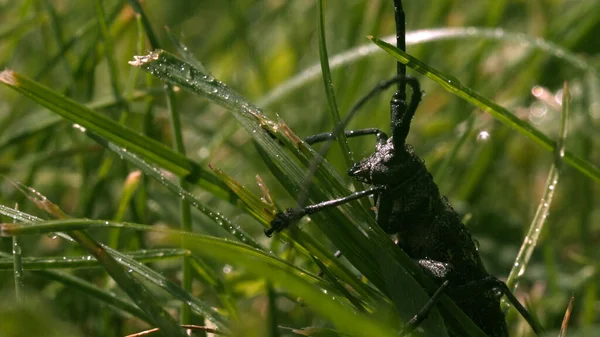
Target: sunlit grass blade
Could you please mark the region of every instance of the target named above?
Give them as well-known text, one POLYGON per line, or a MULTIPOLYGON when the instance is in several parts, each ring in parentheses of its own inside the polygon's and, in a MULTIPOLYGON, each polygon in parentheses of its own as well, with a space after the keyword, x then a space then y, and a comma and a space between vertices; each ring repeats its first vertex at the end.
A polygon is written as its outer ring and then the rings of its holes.
POLYGON ((235 268, 239 268, 260 278, 264 278, 274 285, 302 298, 313 310, 334 323, 341 331, 345 331, 354 336, 394 336, 395 332, 373 316, 360 313, 331 289, 322 288, 316 283, 316 279, 296 267, 263 252, 254 250, 247 246, 216 238, 196 236, 192 237, 188 236, 182 237, 173 236, 171 241, 175 243, 182 239, 186 247, 198 255, 232 265, 235 268))
MULTIPOLYGON (((556 147, 556 143, 547 136, 535 128, 530 124, 518 118, 508 110, 500 106, 489 99, 482 96, 475 91, 462 85, 457 79, 439 71, 391 45, 375 37, 371 37, 372 41, 387 52, 398 61, 419 72, 433 80, 444 87, 448 91, 464 99, 475 106, 487 112, 502 123, 540 145, 547 151, 555 151, 556 147)), ((564 160, 565 162, 597 182, 600 182, 600 169, 590 162, 581 158, 569 151, 565 151, 564 160)))
POLYGON ((90 253, 95 256, 97 260, 103 264, 105 269, 123 291, 127 293, 137 306, 145 312, 151 319, 153 324, 160 328, 163 333, 167 336, 185 336, 177 323, 161 305, 159 305, 154 296, 127 272, 120 263, 99 244, 86 233, 81 231, 72 231, 69 235, 90 253))
MULTIPOLYGON (((180 199, 186 201, 194 208, 198 210, 209 218, 217 225, 229 233, 234 237, 243 242, 257 248, 261 248, 261 245, 241 227, 236 223, 232 222, 218 212, 214 211, 185 189, 168 178, 156 168, 147 163, 144 159, 111 143, 106 144, 108 148, 143 171, 147 175, 159 182, 180 199)), ((229 193, 230 196, 235 196, 235 193, 229 193)), ((227 186, 225 183, 223 186, 227 186)))
POLYGON ((530 225, 515 261, 507 280, 507 286, 514 292, 518 285, 519 278, 524 274, 526 269, 547 219, 552 202, 557 188, 562 165, 562 161, 565 154, 565 143, 567 135, 570 110, 570 94, 566 82, 563 89, 560 132, 557 143, 557 147, 554 154, 555 161, 551 166, 545 183, 543 195, 539 203, 534 217, 530 225))
POLYGON ((114 143, 128 151, 134 152, 180 177, 185 177, 188 181, 199 184, 217 195, 222 192, 220 182, 209 172, 184 156, 174 151, 162 144, 114 121, 28 78, 10 70, 4 70, 0 75, 0 81, 10 87, 74 123, 106 140, 114 143))
MULTIPOLYGON (((80 278, 66 273, 48 270, 37 270, 34 273, 53 280, 57 281, 82 292, 89 296, 93 297, 107 304, 142 320, 152 324, 152 319, 147 315, 133 303, 123 298, 112 292, 107 291, 80 278)), ((8 254, 0 252, 0 256, 8 256, 8 254)))
POLYGON ((276 212, 274 205, 268 205, 238 182, 221 170, 211 165, 209 165, 217 177, 219 177, 241 201, 246 205, 246 210, 256 219, 264 225, 267 226, 273 218, 276 212))
MULTIPOLYGON (((438 28, 415 30, 406 33, 406 46, 451 40, 461 41, 472 40, 510 42, 518 42, 521 47, 546 52, 567 63, 574 67, 590 73, 597 77, 596 71, 589 61, 543 38, 527 36, 521 33, 512 33, 499 28, 471 27, 454 27, 452 28, 438 28)), ((320 63, 309 66, 273 89, 257 102, 258 106, 265 108, 281 101, 299 89, 317 80, 322 76, 320 63)), ((344 66, 348 66, 384 51, 371 43, 365 43, 331 56, 329 60, 330 69, 335 70, 344 66)), ((396 35, 388 35, 379 40, 389 43, 395 43, 396 35)))
POLYGON ((319 337, 348 337, 352 335, 342 333, 336 330, 332 329, 316 327, 315 328, 311 327, 307 327, 302 329, 289 329, 294 333, 298 335, 304 336, 319 337))
MULTIPOLYGON (((222 315, 215 311, 211 306, 197 298, 174 283, 165 276, 149 267, 124 254, 105 245, 101 245, 103 249, 111 254, 121 264, 128 270, 130 269, 145 280, 152 283, 177 298, 191 306, 193 311, 209 319, 221 329, 225 328, 226 322, 222 315)), ((26 213, 18 211, 0 204, 0 213, 19 221, 35 223, 42 222, 42 219, 26 213)), ((55 234, 69 241, 74 241, 71 236, 61 232, 55 232, 55 234)), ((153 230, 153 228, 148 226, 138 224, 135 229, 144 230, 153 230)), ((105 225, 103 221, 99 221, 96 226, 97 228, 105 225)), ((63 226, 60 223, 55 225, 63 226)))
MULTIPOLYGON (((24 270, 38 270, 61 269, 94 268, 98 268, 102 267, 92 255, 84 255, 80 256, 56 256, 34 257, 22 257, 22 266, 24 270)), ((177 248, 158 248, 156 249, 147 249, 143 250, 126 252, 125 255, 139 262, 146 263, 178 258, 189 255, 189 251, 177 248)), ((13 268, 13 258, 0 258, 0 270, 9 270, 13 268)))
MULTIPOLYGON (((133 301, 136 305, 146 313, 151 320, 152 324, 160 328, 162 332, 171 336, 184 336, 183 332, 176 322, 162 306, 157 301, 153 294, 148 291, 139 281, 133 278, 129 271, 126 272, 122 264, 118 262, 116 258, 107 252, 107 250, 86 232, 79 230, 73 230, 69 232, 69 237, 96 258, 96 260, 102 264, 105 270, 119 286, 133 301)), ((61 219, 60 221, 68 221, 67 216, 58 205, 53 203, 40 193, 28 187, 21 184, 15 184, 39 208, 54 217, 61 219)), ((6 230, 0 230, 1 233, 6 233, 6 230)), ((6 226, 11 224, 3 224, 2 227, 6 226)), ((57 230, 51 230, 53 234, 57 230)), ((32 226, 37 225, 33 222, 32 226)))
MULTIPOLYGON (((322 77, 328 104, 328 109, 333 126, 340 124, 341 120, 333 86, 333 82, 330 69, 329 64, 325 32, 325 0, 318 0, 318 22, 319 52, 322 75, 322 77)), ((351 152, 346 139, 344 132, 339 132, 336 136, 346 166, 350 168, 354 161, 351 157, 351 152)))

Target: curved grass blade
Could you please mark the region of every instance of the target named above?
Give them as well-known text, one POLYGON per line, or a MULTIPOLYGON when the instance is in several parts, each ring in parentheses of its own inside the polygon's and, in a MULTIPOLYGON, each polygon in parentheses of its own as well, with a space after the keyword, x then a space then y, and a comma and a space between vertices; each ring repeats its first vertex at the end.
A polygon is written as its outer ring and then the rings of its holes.
MULTIPOLYGON (((536 37, 525 36, 520 33, 511 33, 499 28, 471 27, 464 27, 460 28, 440 28, 417 30, 406 33, 406 45, 417 45, 429 42, 434 42, 448 40, 460 40, 479 39, 485 41, 501 41, 518 42, 520 46, 543 51, 583 71, 589 72, 596 76, 595 68, 585 59, 549 41, 536 37)), ((265 108, 278 102, 298 89, 322 77, 320 64, 313 64, 278 86, 266 94, 257 102, 258 106, 265 108)), ((343 66, 355 63, 372 55, 383 52, 381 48, 371 43, 365 43, 338 54, 333 55, 329 60, 330 69, 334 70, 343 66)), ((396 42, 395 34, 381 38, 381 40, 391 44, 396 42)))
POLYGON ((152 294, 126 271, 121 264, 98 243, 86 233, 81 231, 72 231, 70 234, 73 239, 95 256, 97 260, 103 264, 105 269, 120 287, 134 302, 139 307, 152 319, 152 323, 161 329, 161 333, 165 336, 185 336, 177 323, 162 306, 160 306, 152 294))
MULTIPOLYGON (((398 49, 392 45, 374 37, 369 37, 373 42, 388 53, 398 61, 419 72, 441 85, 448 91, 464 99, 478 108, 487 112, 502 123, 540 145, 547 151, 556 151, 556 143, 548 137, 528 123, 518 118, 509 111, 473 90, 462 85, 457 79, 443 73, 427 65, 406 53, 398 49)), ((600 169, 588 161, 583 159, 569 151, 565 150, 564 161, 580 172, 598 182, 600 182, 600 169)))
POLYGON ((174 243, 183 241, 186 248, 192 250, 195 254, 229 264, 236 268, 242 268, 247 272, 267 280, 276 287, 284 288, 289 292, 302 298, 316 312, 332 321, 339 329, 353 336, 396 336, 394 330, 371 315, 367 315, 359 312, 331 288, 322 288, 317 282, 317 278, 307 274, 302 270, 284 261, 267 254, 244 245, 213 237, 199 236, 188 236, 180 237, 175 234, 171 240, 174 243))
POLYGON ((221 183, 209 172, 183 155, 174 151, 163 144, 145 136, 114 121, 28 78, 10 70, 4 70, 0 75, 0 81, 63 117, 106 140, 135 153, 158 165, 191 182, 196 183, 217 195, 226 198, 221 183))
MULTIPOLYGON (((116 261, 129 270, 131 270, 147 281, 156 285, 160 288, 190 305, 193 311, 205 317, 213 322, 220 330, 225 330, 226 326, 226 320, 210 306, 183 289, 160 273, 124 254, 105 245, 101 244, 102 248, 110 254, 115 257, 116 261)), ((34 223, 39 222, 43 222, 42 219, 13 209, 0 204, 0 213, 20 221, 34 223)), ((60 237, 72 242, 74 241, 71 236, 61 232, 54 232, 60 237)), ((151 227, 143 225, 137 225, 140 230, 151 230, 151 227)), ((105 222, 99 221, 98 228, 105 222)))
MULTIPOLYGON (((150 165, 142 158, 113 144, 108 142, 107 147, 123 158, 136 166, 146 174, 154 179, 171 191, 181 199, 187 201, 190 205, 198 210, 212 220, 216 224, 228 232, 234 237, 241 241, 254 247, 262 249, 262 246, 258 243, 237 224, 230 221, 219 213, 212 210, 193 195, 182 187, 169 179, 156 168, 150 165)), ((236 193, 229 193, 230 196, 236 196, 236 193)), ((227 184, 223 184, 227 189, 227 184)))

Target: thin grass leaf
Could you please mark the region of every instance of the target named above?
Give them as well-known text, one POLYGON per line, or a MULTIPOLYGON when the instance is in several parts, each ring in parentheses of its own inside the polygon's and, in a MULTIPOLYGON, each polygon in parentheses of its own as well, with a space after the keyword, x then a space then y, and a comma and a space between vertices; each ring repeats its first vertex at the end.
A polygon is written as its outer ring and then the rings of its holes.
MULTIPOLYGON (((448 91, 464 99, 475 106, 487 112, 502 123, 540 145, 547 151, 556 151, 556 143, 548 137, 535 128, 530 124, 518 118, 509 111, 490 100, 482 96, 475 91, 462 85, 457 79, 443 73, 425 64, 388 43, 374 37, 370 37, 373 42, 388 53, 398 61, 419 72, 433 80, 444 87, 448 91)), ((569 151, 565 150, 564 161, 576 169, 580 172, 598 182, 600 182, 600 169, 590 162, 585 160, 569 151)))
POLYGON ((232 290, 228 286, 219 276, 215 270, 203 260, 189 254, 190 256, 190 262, 192 269, 196 274, 198 279, 202 282, 211 286, 219 298, 224 308, 224 312, 228 313, 229 322, 237 322, 239 319, 238 307, 236 306, 235 297, 232 290))
MULTIPOLYGON (((152 294, 126 271, 121 264, 87 233, 80 230, 72 230, 69 236, 98 260, 110 276, 119 286, 133 301, 142 310, 151 318, 153 324, 161 329, 161 334, 168 336, 184 336, 177 323, 162 306, 160 306, 152 294)), ((51 202, 44 196, 40 193, 30 188, 23 193, 29 192, 28 198, 36 204, 39 208, 56 217, 61 219, 66 220, 67 215, 55 204, 51 202)), ((3 229, 0 233, 7 233, 3 229)))
MULTIPOLYGON (((136 261, 125 254, 102 244, 102 248, 113 256, 123 266, 128 270, 134 272, 147 281, 156 285, 160 288, 190 305, 193 311, 205 317, 210 320, 220 329, 225 330, 226 322, 224 318, 209 305, 187 292, 160 273, 136 261)), ((20 221, 29 222, 42 222, 42 219, 13 209, 0 204, 0 213, 20 221)), ((53 233, 71 242, 75 241, 71 236, 61 232, 53 233)), ((151 230, 150 226, 136 225, 137 229, 142 230, 151 230)), ((95 227, 102 227, 103 225, 100 221, 95 227)), ((76 222, 79 220, 75 219, 72 221, 76 222)))
MULTIPOLYGON (((40 270, 63 269, 94 268, 100 268, 102 267, 92 255, 84 255, 80 256, 56 256, 34 257, 22 257, 22 268, 25 270, 40 270)), ((156 249, 147 249, 143 250, 126 252, 125 255, 139 262, 144 263, 154 262, 187 256, 191 253, 187 250, 174 248, 160 248, 156 249)), ((0 270, 11 270, 13 267, 13 258, 0 258, 0 270)))
POLYGON ((289 329, 294 333, 298 335, 316 337, 347 337, 352 335, 345 334, 333 329, 308 327, 301 329, 289 329))
MULTIPOLYGON (((475 39, 485 41, 518 42, 520 46, 546 52, 567 63, 574 67, 589 73, 597 78, 596 69, 585 59, 551 42, 539 37, 532 37, 519 33, 511 33, 500 28, 468 27, 458 27, 454 28, 440 28, 416 30, 406 33, 406 46, 423 44, 430 42, 440 42, 446 40, 466 40, 475 39)), ((320 63, 311 65, 265 94, 257 103, 258 106, 265 108, 281 101, 294 92, 321 77, 321 68, 320 63)), ((384 51, 379 47, 370 43, 365 43, 334 55, 328 61, 331 71, 347 65, 358 64, 360 60, 370 57, 384 51)), ((390 44, 395 43, 396 35, 382 37, 381 40, 390 44)))
POLYGON ((172 172, 180 177, 184 177, 189 181, 199 184, 217 195, 221 192, 220 183, 212 174, 184 156, 175 152, 164 145, 150 138, 143 136, 132 130, 44 86, 15 72, 5 69, 0 75, 0 81, 12 88, 74 123, 106 140, 114 143, 128 151, 132 151, 152 162, 172 172))
POLYGON ((567 336, 567 332, 568 324, 572 313, 575 297, 573 296, 572 295, 564 315, 563 320, 561 324, 561 328, 558 337, 565 337, 567 336))
POLYGON ((153 324, 161 329, 161 333, 165 336, 185 336, 177 323, 169 314, 156 300, 152 294, 129 274, 117 260, 112 256, 99 244, 84 232, 78 231, 71 231, 70 236, 89 252, 96 257, 97 260, 103 264, 105 269, 120 287, 134 302, 139 307, 151 318, 153 324))
MULTIPOLYGON (((340 124, 341 120, 333 86, 333 82, 329 66, 326 40, 325 33, 325 0, 319 0, 317 5, 318 11, 318 24, 319 52, 322 75, 328 105, 328 109, 333 126, 340 124)), ((335 135, 341 150, 346 167, 351 167, 355 160, 351 156, 351 151, 348 145, 344 132, 342 131, 335 135)))
MULTIPOLYGON (((111 143, 105 145, 111 150, 140 169, 146 174, 154 179, 164 186, 170 191, 174 193, 179 199, 184 200, 212 220, 216 224, 239 240, 256 248, 262 248, 262 246, 241 227, 237 224, 232 222, 218 212, 214 211, 203 203, 197 198, 182 187, 171 180, 162 173, 156 168, 150 165, 140 157, 111 143)), ((236 196, 232 192, 231 196, 236 196)), ((225 183, 223 186, 227 186, 225 183)))
POLYGON ((276 213, 276 211, 273 205, 268 205, 258 197, 243 186, 233 178, 221 170, 211 165, 209 165, 217 177, 222 181, 230 188, 231 192, 238 196, 239 200, 245 204, 249 214, 262 224, 267 227, 276 213))
POLYGON ((544 193, 541 199, 533 219, 515 260, 514 266, 511 271, 506 282, 507 286, 514 292, 517 288, 519 279, 524 273, 539 239, 543 227, 546 222, 551 204, 558 185, 563 159, 565 155, 565 143, 567 135, 570 109, 570 95, 566 81, 563 90, 560 132, 557 143, 554 162, 551 166, 545 184, 544 193))
MULTIPOLYGON (((145 312, 140 309, 133 303, 124 299, 113 292, 110 292, 80 278, 66 273, 48 270, 39 270, 34 272, 34 273, 43 277, 57 281, 80 291, 88 296, 93 297, 111 306, 151 324, 152 324, 152 320, 145 312)), ((0 252, 0 256, 9 256, 7 254, 0 252)))
POLYGON ((335 289, 351 302, 354 306, 357 309, 361 312, 367 312, 366 308, 363 305, 358 298, 349 292, 343 285, 339 283, 336 276, 328 269, 326 265, 319 261, 317 258, 313 257, 313 261, 317 264, 322 274, 334 285, 335 289))
POLYGON ((195 254, 229 264, 236 268, 241 268, 246 272, 267 280, 275 286, 285 289, 296 296, 302 297, 310 306, 316 312, 332 321, 340 330, 355 336, 395 336, 394 331, 373 316, 363 314, 357 311, 344 300, 331 288, 322 288, 315 282, 317 279, 285 261, 277 259, 263 252, 252 249, 247 246, 216 238, 199 236, 192 237, 186 236, 180 238, 174 235, 172 242, 184 241, 185 247, 191 249, 195 254))
POLYGON ((13 255, 12 259, 13 265, 13 272, 15 287, 15 296, 18 302, 22 299, 22 294, 24 285, 23 280, 24 275, 23 274, 23 269, 22 252, 18 237, 12 237, 12 251, 13 255))
POLYGON ((209 74, 209 70, 196 58, 194 54, 190 52, 187 46, 178 38, 172 32, 169 27, 165 27, 165 31, 167 35, 171 41, 176 47, 178 52, 183 56, 184 60, 191 64, 202 72, 208 74, 209 74))

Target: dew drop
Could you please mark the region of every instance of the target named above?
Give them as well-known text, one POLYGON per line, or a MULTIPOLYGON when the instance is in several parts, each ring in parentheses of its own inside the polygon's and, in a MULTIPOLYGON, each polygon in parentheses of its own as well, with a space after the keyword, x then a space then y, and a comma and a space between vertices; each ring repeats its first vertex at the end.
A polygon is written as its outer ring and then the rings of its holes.
POLYGON ((476 140, 479 142, 483 142, 487 141, 490 137, 490 133, 488 131, 484 130, 478 133, 476 140))

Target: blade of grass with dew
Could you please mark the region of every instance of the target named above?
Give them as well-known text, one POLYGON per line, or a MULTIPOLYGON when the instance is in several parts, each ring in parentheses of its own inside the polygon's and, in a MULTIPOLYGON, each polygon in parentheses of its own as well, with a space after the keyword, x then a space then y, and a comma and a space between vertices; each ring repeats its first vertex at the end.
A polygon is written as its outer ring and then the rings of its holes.
MULTIPOLYGON (((383 293, 398 292, 397 298, 406 298, 404 310, 398 314, 407 322, 421 306, 416 303, 424 304, 423 298, 427 296, 422 287, 418 285, 415 279, 432 293, 437 289, 433 284, 404 252, 402 252, 376 224, 372 215, 368 218, 361 217, 362 213, 358 213, 351 207, 344 207, 344 211, 334 208, 312 215, 312 219, 320 224, 320 228, 331 241, 343 252, 347 259, 383 293), (402 289, 388 287, 386 279, 393 279, 392 274, 402 272, 385 269, 385 278, 382 270, 390 260, 398 260, 398 266, 406 269, 411 277, 405 279, 402 289)), ((260 110, 237 93, 210 75, 206 74, 164 50, 156 50, 147 55, 135 57, 130 63, 167 82, 200 95, 209 97, 212 101, 230 110, 234 116, 272 160, 273 164, 279 167, 293 185, 288 192, 295 194, 302 188, 305 175, 303 169, 264 129, 263 122, 266 118, 260 110)), ((470 336, 481 336, 482 332, 447 296, 443 296, 440 302, 444 316, 456 330, 470 336)), ((319 191, 320 195, 310 195, 317 200, 325 200, 319 186, 311 184, 312 190, 319 191)), ((318 169, 334 170, 325 160, 318 169)))
MULTIPOLYGON (((146 174, 154 179, 164 186, 180 198, 189 202, 191 206, 195 208, 208 217, 215 223, 240 241, 257 248, 263 247, 258 243, 237 224, 230 221, 219 213, 212 210, 193 195, 177 184, 169 179, 156 168, 148 164, 144 159, 117 146, 108 142, 105 146, 140 169, 146 174)), ((235 196, 234 193, 229 195, 235 196)))
POLYGON ((195 254, 229 264, 236 268, 240 268, 258 277, 266 279, 275 286, 283 288, 293 294, 302 298, 316 312, 328 319, 340 329, 354 336, 395 336, 395 331, 372 315, 367 315, 359 312, 331 288, 323 288, 315 282, 317 278, 311 277, 302 270, 286 262, 265 253, 237 243, 216 238, 197 236, 193 237, 187 236, 180 238, 175 236, 169 241, 176 242, 183 240, 185 247, 191 249, 195 254))
POLYGON ((124 126, 24 76, 9 70, 4 70, 0 75, 0 82, 21 93, 56 113, 87 130, 96 134, 100 137, 136 153, 150 161, 172 172, 180 177, 184 177, 189 181, 200 185, 216 195, 225 198, 221 184, 212 174, 184 156, 175 152, 161 143, 139 134, 135 131, 124 126))
MULTIPOLYGON (((324 86, 328 105, 328 109, 333 126, 340 124, 341 122, 338 106, 336 101, 331 72, 329 67, 327 47, 325 33, 325 0, 318 0, 318 38, 319 52, 322 76, 324 86)), ((351 158, 351 152, 344 133, 343 130, 335 135, 341 150, 344 162, 346 167, 351 167, 354 162, 353 158, 351 158)))
POLYGON ((222 311, 227 312, 229 321, 239 321, 239 316, 238 309, 235 299, 235 294, 212 267, 203 260, 190 254, 190 264, 193 270, 197 275, 197 279, 212 287, 216 295, 220 300, 223 307, 222 311))
MULTIPOLYGON (((264 147, 269 156, 277 159, 274 163, 282 168, 288 177, 294 180, 294 194, 299 191, 305 175, 302 168, 282 149, 280 144, 274 141, 261 127, 264 117, 259 109, 255 107, 234 91, 228 88, 222 83, 216 80, 212 76, 202 73, 197 69, 172 55, 164 51, 156 51, 146 56, 138 56, 132 64, 141 67, 152 74, 164 80, 197 94, 206 94, 215 102, 231 110, 234 116, 249 132, 260 146, 264 147)), ((348 221, 340 221, 345 227, 344 233, 354 232, 356 236, 361 234, 356 233, 356 228, 350 225, 348 221)), ((356 254, 359 258, 364 255, 364 250, 355 247, 356 254)), ((364 262, 365 270, 373 264, 364 262)), ((372 280, 378 279, 373 275, 367 275, 372 280)), ((343 219, 340 213, 339 220, 343 219)), ((386 236, 384 240, 389 241, 386 236)), ((365 246, 370 245, 365 242, 365 246)))
MULTIPOLYGON (((91 237, 88 233, 81 230, 72 230, 69 234, 70 238, 95 257, 103 265, 104 269, 119 286, 133 301, 142 310, 151 318, 153 324, 161 329, 161 334, 168 336, 185 336, 177 323, 161 305, 160 305, 152 294, 128 272, 127 273, 123 267, 114 256, 108 253, 104 247, 91 237)), ((40 193, 28 187, 18 183, 16 187, 20 189, 26 196, 31 201, 39 208, 52 216, 66 221, 67 216, 57 205, 53 203, 40 193)), ((3 225, 11 225, 9 224, 3 224, 1 234, 8 234, 3 225)), ((51 230, 53 234, 57 230, 51 230)))
POLYGON ((185 336, 177 323, 161 305, 160 306, 152 294, 126 271, 121 264, 98 243, 90 237, 87 233, 80 231, 71 231, 70 236, 93 255, 104 265, 104 268, 120 287, 134 302, 139 307, 152 319, 152 323, 161 329, 161 333, 165 336, 185 336))
POLYGON ((562 162, 565 155, 565 144, 568 128, 568 123, 570 108, 570 95, 566 81, 563 88, 562 103, 562 108, 560 130, 556 150, 554 154, 554 163, 551 165, 545 185, 544 192, 537 209, 534 217, 529 227, 528 233, 525 237, 510 273, 506 282, 507 286, 514 292, 517 287, 519 278, 524 274, 532 254, 537 244, 540 235, 547 218, 550 206, 557 188, 559 178, 563 163, 562 162))
POLYGON ((308 336, 315 337, 348 337, 352 335, 345 334, 335 330, 326 328, 310 327, 299 329, 289 329, 294 333, 298 335, 308 336))
MULTIPOLYGON (((447 40, 459 40, 457 41, 476 39, 484 41, 519 42, 519 46, 546 52, 578 69, 590 73, 597 78, 596 69, 585 59, 549 41, 536 37, 525 36, 520 33, 511 33, 498 28, 472 27, 459 27, 455 28, 440 28, 417 30, 406 33, 406 45, 417 45, 430 42, 439 42, 447 40)), ((257 102, 258 106, 265 108, 279 102, 298 89, 322 77, 320 63, 311 65, 266 94, 257 102)), ((330 69, 335 70, 343 66, 356 63, 365 58, 383 52, 381 48, 371 43, 365 43, 332 56, 329 60, 330 69)), ((380 39, 390 44, 395 42, 396 36, 390 35, 380 39)))
MULTIPOLYGON (((93 297, 106 304, 129 314, 151 324, 153 320, 133 303, 120 297, 115 293, 107 291, 78 277, 66 273, 48 270, 38 270, 33 272, 43 277, 57 281, 65 285, 81 291, 88 296, 93 297)), ((9 256, 7 254, 0 252, 0 256, 9 256)))
MULTIPOLYGON (((57 115, 49 112, 45 109, 31 112, 24 116, 21 116, 18 122, 3 120, 4 129, 0 129, 0 151, 7 147, 16 144, 26 138, 33 137, 40 132, 56 126, 64 119, 57 115)), ((106 109, 114 107, 117 103, 111 98, 101 98, 89 103, 83 104, 87 107, 93 110, 106 109)), ((128 99, 131 101, 137 101, 153 95, 157 89, 134 92, 128 99)))
MULTIPOLYGON (((528 123, 518 118, 509 111, 495 103, 489 99, 482 96, 475 91, 462 85, 457 79, 441 72, 427 65, 406 53, 385 42, 374 37, 369 37, 373 42, 393 57, 398 61, 419 72, 433 80, 450 92, 464 99, 476 107, 485 111, 508 127, 520 133, 541 146, 545 150, 554 152, 556 148, 555 142, 528 123)), ((564 158, 564 162, 570 165, 577 170, 597 182, 600 182, 600 169, 590 162, 585 160, 569 151, 565 150, 564 158)))
MULTIPOLYGON (((342 262, 315 240, 311 235, 304 231, 299 231, 294 227, 289 231, 285 231, 279 234, 287 242, 296 242, 294 247, 302 252, 306 251, 320 259, 322 263, 332 270, 335 275, 344 282, 350 285, 354 290, 362 295, 372 303, 377 303, 384 300, 382 293, 375 293, 365 284, 357 279, 356 275, 349 270, 342 262)), ((261 148, 256 148, 267 166, 282 185, 288 190, 294 190, 293 182, 287 180, 287 176, 281 170, 261 148)))
POLYGON ((150 230, 151 226, 140 224, 121 222, 108 221, 96 219, 65 218, 67 219, 50 220, 31 222, 7 223, 0 224, 0 236, 12 236, 31 235, 50 234, 56 232, 66 232, 78 230, 85 230, 103 228, 107 229, 112 228, 124 228, 138 230, 150 230))
MULTIPOLYGON (((208 236, 195 233, 159 227, 159 228, 141 224, 122 222, 116 222, 100 220, 70 218, 66 219, 52 220, 30 222, 10 223, 6 223, 0 224, 0 236, 13 236, 34 235, 49 234, 53 233, 81 231, 95 229, 106 229, 118 227, 119 228, 150 232, 161 233, 165 235, 174 235, 186 237, 203 239, 208 236)), ((322 287, 331 287, 321 279, 310 276, 306 276, 314 283, 322 287)), ((239 243, 250 249, 261 252, 266 255, 274 259, 276 258, 260 249, 241 243, 239 243)), ((121 253, 119 258, 126 258, 132 261, 135 256, 121 253)), ((187 253, 181 256, 188 256, 188 250, 182 250, 187 253)), ((229 242, 234 242, 226 239, 220 239, 229 242)))
MULTIPOLYGON (((97 228, 123 228, 144 231, 161 231, 149 226, 140 224, 112 222, 99 220, 79 219, 65 219, 61 220, 54 220, 29 223, 8 223, 0 224, 0 236, 38 235, 77 230, 85 230, 97 228)), ((44 263, 41 269, 58 268, 72 268, 85 266, 92 267, 103 267, 98 262, 96 258, 91 256, 81 256, 81 257, 41 258, 32 258, 31 264, 39 268, 40 264, 44 263)), ((132 252, 125 255, 130 259, 134 259, 140 262, 145 262, 149 260, 155 260, 159 257, 176 257, 185 257, 189 256, 189 251, 180 249, 159 249, 156 253, 151 250, 138 253, 132 252), (175 256, 173 252, 177 253, 175 256)), ((222 285, 215 275, 204 273, 202 278, 211 285, 222 288, 222 285)), ((217 293, 221 294, 221 292, 216 289, 217 293)), ((0 261, 0 270, 2 265, 0 261)), ((206 267, 202 265, 207 271, 206 267)))
POLYGON ((332 283, 336 290, 340 293, 352 303, 356 309, 364 313, 368 311, 366 309, 357 297, 352 294, 340 283, 335 275, 322 262, 313 256, 313 260, 319 268, 321 273, 332 283))
MULTIPOLYGON (((300 235, 304 245, 295 247, 302 254, 308 257, 315 255, 325 259, 330 267, 335 270, 337 275, 346 275, 341 278, 357 292, 369 299, 370 304, 382 301, 383 299, 375 294, 363 283, 357 281, 355 275, 327 250, 319 244, 310 236, 303 232, 299 232, 292 235, 300 235)), ((259 198, 246 189, 233 179, 214 167, 213 170, 228 186, 231 186, 232 192, 238 196, 240 200, 246 203, 249 207, 250 214, 267 227, 275 212, 275 208, 268 206, 259 198)), ((265 162, 269 161, 268 157, 265 157, 265 162)), ((284 233, 288 240, 290 239, 288 235, 284 233)))
POLYGON ((15 296, 18 301, 22 300, 24 283, 23 282, 24 275, 23 274, 23 270, 22 253, 21 246, 19 242, 19 238, 16 236, 12 238, 12 253, 13 271, 15 290, 15 296))
MULTIPOLYGON (((263 260, 272 260, 271 264, 281 261, 274 257, 255 248, 248 246, 221 239, 213 238, 193 233, 162 229, 156 229, 145 225, 123 223, 119 224, 112 223, 99 220, 77 219, 65 219, 30 223, 8 224, 4 224, 0 227, 2 235, 19 235, 34 234, 55 233, 71 229, 78 229, 70 232, 75 233, 81 232, 81 230, 104 227, 121 226, 119 227, 148 231, 156 231, 179 237, 185 242, 194 242, 195 246, 195 250, 209 250, 212 258, 213 248, 211 244, 205 245, 206 240, 210 241, 214 240, 227 243, 233 247, 241 247, 242 251, 236 250, 230 254, 222 255, 218 252, 215 253, 231 263, 235 264, 244 260, 239 257, 228 260, 237 254, 243 254, 258 255, 263 257, 263 260)), ((326 297, 332 296, 336 293, 332 286, 296 267, 292 267, 294 272, 303 280, 325 290, 326 297)), ((250 263, 243 263, 244 268, 254 270, 256 266, 250 263)), ((343 296, 338 296, 338 300, 343 300, 344 303, 348 303, 343 296)), ((117 260, 122 264, 121 256, 117 260)), ((303 296, 290 289, 298 296, 303 296)), ((280 281, 286 283, 285 278, 280 281)), ((125 259, 126 255, 120 255, 125 259)), ((320 289, 318 293, 323 294, 320 289)), ((132 271, 140 272, 132 269, 132 271)))
MULTIPOLYGON (((225 329, 226 325, 226 320, 210 306, 183 289, 158 272, 152 269, 122 253, 107 246, 101 245, 107 252, 114 256, 117 261, 124 266, 127 270, 131 270, 147 281, 156 285, 160 288, 177 298, 189 304, 195 312, 211 320, 220 329, 225 329)), ((23 222, 42 222, 42 219, 29 214, 18 211, 0 204, 0 214, 2 214, 23 222)), ((73 241, 70 235, 60 232, 55 232, 55 234, 71 242, 73 241)), ((146 225, 138 225, 138 229, 147 231, 151 229, 146 225)), ((103 225, 99 222, 98 227, 103 225)))
POLYGON ((244 203, 247 207, 245 208, 249 213, 252 216, 263 225, 268 226, 271 220, 275 216, 276 210, 273 205, 269 205, 264 202, 258 197, 247 189, 240 183, 226 173, 210 164, 209 167, 215 174, 222 181, 228 186, 232 193, 238 196, 239 200, 244 203))
MULTIPOLYGON (((22 266, 24 270, 70 269, 100 268, 102 267, 92 255, 84 255, 80 256, 57 256, 35 257, 22 257, 22 266)), ((125 254, 130 258, 142 263, 156 262, 171 259, 178 258, 189 255, 189 251, 184 249, 172 248, 159 248, 155 249, 148 249, 136 251, 130 251, 125 254)), ((13 258, 0 258, 0 270, 11 270, 13 267, 13 258)))

